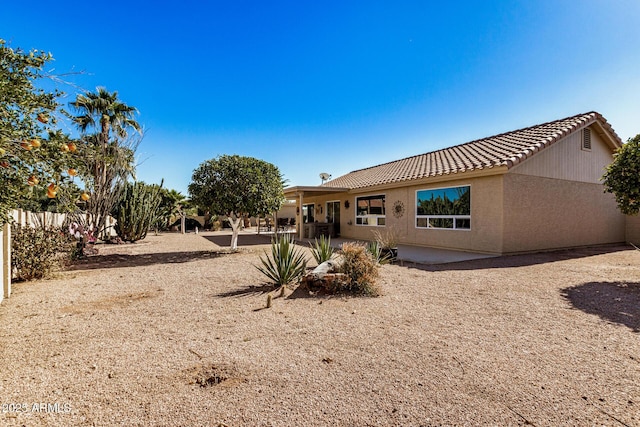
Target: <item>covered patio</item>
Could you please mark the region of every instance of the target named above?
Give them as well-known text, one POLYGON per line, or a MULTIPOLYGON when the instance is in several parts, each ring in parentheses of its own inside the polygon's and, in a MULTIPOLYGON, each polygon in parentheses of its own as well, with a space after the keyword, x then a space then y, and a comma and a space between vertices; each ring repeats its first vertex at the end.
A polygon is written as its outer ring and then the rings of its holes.
MULTIPOLYGON (((284 189, 284 194, 287 199, 296 200, 296 217, 297 231, 296 229, 297 238, 301 240, 305 238, 305 224, 314 223, 315 226, 326 227, 328 228, 334 222, 330 221, 309 221, 309 217, 304 215, 305 203, 305 196, 310 197, 327 196, 333 194, 345 193, 349 191, 349 188, 343 187, 308 186, 307 186, 295 186, 284 189)), ((320 214, 323 214, 322 207, 320 207, 320 214)))

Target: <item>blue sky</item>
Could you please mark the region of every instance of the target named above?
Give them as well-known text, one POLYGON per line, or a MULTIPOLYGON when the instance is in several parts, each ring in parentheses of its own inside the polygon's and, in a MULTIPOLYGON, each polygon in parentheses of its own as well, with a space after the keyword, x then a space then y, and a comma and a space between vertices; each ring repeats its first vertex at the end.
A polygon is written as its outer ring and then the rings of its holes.
POLYGON ((27 2, 4 2, 0 11, 0 36, 16 48, 45 50, 54 54, 54 73, 85 72, 64 77, 71 85, 60 86, 72 100, 77 92, 103 86, 140 111, 139 120, 146 130, 139 152, 138 179, 158 183, 164 177, 166 186, 185 193, 193 171, 202 161, 227 153, 258 157, 278 166, 290 185, 320 185, 319 172, 328 172, 335 178, 349 171, 596 109, 605 116, 623 140, 640 133, 640 4, 637 0, 525 1, 328 1, 320 2, 286 1, 78 2, 31 0, 27 2))

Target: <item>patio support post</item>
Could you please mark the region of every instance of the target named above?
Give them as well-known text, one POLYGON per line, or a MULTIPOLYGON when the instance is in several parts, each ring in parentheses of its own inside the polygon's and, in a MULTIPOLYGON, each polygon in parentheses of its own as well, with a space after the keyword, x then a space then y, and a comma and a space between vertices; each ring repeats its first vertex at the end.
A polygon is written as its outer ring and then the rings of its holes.
POLYGON ((303 197, 304 193, 302 190, 299 194, 299 210, 297 222, 298 224, 299 239, 302 240, 303 238, 304 233, 303 214, 303 197))

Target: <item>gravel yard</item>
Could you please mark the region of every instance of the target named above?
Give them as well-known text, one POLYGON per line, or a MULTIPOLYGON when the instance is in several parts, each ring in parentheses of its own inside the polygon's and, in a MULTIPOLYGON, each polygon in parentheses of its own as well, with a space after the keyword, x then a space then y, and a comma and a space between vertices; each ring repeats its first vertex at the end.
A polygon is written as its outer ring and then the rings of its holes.
POLYGON ((377 298, 309 295, 301 289, 289 290, 284 298, 274 297, 272 308, 264 309, 269 288, 255 266, 267 244, 264 236, 240 235, 240 253, 218 253, 231 237, 214 233, 153 235, 135 245, 100 245, 100 255, 61 271, 53 280, 14 284, 14 294, 0 305, 1 425, 102 426, 119 425, 192 426, 278 426, 581 425, 640 426, 640 253, 625 245, 480 260, 426 267, 412 264, 383 266, 380 280, 383 296, 377 298))

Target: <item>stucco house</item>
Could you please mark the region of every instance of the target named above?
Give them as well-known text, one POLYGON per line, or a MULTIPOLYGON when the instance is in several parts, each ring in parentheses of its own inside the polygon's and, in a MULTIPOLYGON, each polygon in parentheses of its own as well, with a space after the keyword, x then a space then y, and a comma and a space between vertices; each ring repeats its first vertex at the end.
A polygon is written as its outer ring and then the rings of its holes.
POLYGON ((326 230, 329 223, 333 233, 349 239, 372 240, 374 230, 395 234, 402 254, 402 246, 418 246, 496 255, 622 242, 631 240, 629 234, 638 234, 638 220, 630 221, 618 211, 613 195, 604 192, 600 180, 606 166, 612 162, 614 152, 622 145, 622 141, 603 116, 596 112, 590 112, 505 133, 351 172, 318 186, 296 186, 285 189, 286 198, 297 200, 297 221, 300 237, 313 237, 315 229, 326 230))

